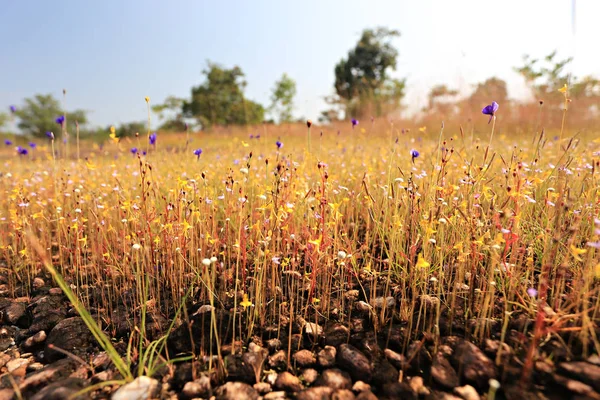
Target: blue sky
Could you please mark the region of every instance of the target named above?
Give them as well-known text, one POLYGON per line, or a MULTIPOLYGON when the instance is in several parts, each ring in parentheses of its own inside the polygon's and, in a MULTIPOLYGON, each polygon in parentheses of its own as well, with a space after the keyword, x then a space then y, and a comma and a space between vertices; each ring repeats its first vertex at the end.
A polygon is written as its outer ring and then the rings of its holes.
POLYGON ((333 92, 334 66, 353 46, 364 28, 383 26, 400 30, 402 36, 395 41, 400 54, 396 76, 407 78, 408 92, 405 102, 413 111, 422 105, 429 87, 442 82, 467 92, 472 84, 494 75, 507 80, 511 96, 518 98, 526 94, 520 79, 512 70, 525 52, 540 57, 557 48, 561 56, 576 56, 572 71, 577 75, 600 74, 600 55, 598 51, 600 0, 577 0, 575 35, 572 30, 572 0, 508 0, 493 2, 473 0, 368 1, 364 0, 292 1, 267 0, 179 1, 136 0, 80 1, 24 1, 4 1, 0 18, 3 56, 0 65, 0 109, 6 110, 10 104, 20 105, 23 98, 39 93, 52 93, 61 98, 63 87, 68 90, 67 107, 87 109, 93 126, 146 120, 145 96, 149 96, 155 104, 169 95, 188 97, 191 87, 202 81, 201 71, 209 60, 229 66, 239 65, 247 75, 247 97, 267 105, 273 83, 285 72, 297 81, 296 115, 315 119, 325 107, 323 97, 333 92))

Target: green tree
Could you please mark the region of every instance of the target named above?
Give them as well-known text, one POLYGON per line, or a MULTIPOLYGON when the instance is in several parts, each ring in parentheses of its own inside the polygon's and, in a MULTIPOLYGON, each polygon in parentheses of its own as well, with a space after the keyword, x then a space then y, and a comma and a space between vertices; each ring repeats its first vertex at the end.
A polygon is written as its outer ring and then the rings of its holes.
POLYGON ((8 114, 1 112, 0 113, 0 129, 3 129, 5 125, 6 125, 9 120, 9 118, 8 114))
MULTIPOLYGON (((124 137, 133 136, 137 133, 146 140, 147 128, 147 122, 130 122, 128 123, 123 123, 115 127, 115 132, 117 137, 124 137)), ((106 132, 110 131, 110 126, 106 128, 106 132)))
MULTIPOLYGON (((56 122, 56 118, 64 114, 64 111, 61 106, 59 101, 50 94, 46 95, 37 94, 32 98, 25 99, 25 104, 14 113, 19 119, 18 126, 24 133, 39 137, 44 137, 47 131, 52 131, 58 138, 61 134, 61 128, 56 122)), ((78 122, 80 126, 84 125, 87 121, 87 116, 85 111, 81 110, 67 112, 67 122, 74 127, 75 122, 78 122)))
POLYGON ((296 94, 296 84, 294 80, 286 74, 284 73, 280 79, 281 80, 276 81, 273 90, 272 90, 270 110, 278 116, 279 123, 284 123, 291 122, 293 118, 292 114, 294 105, 293 101, 296 94))
POLYGON ((174 96, 168 96, 163 103, 152 106, 152 111, 158 115, 159 120, 164 121, 159 128, 160 130, 181 131, 185 130, 185 122, 183 118, 183 111, 184 99, 178 98, 174 96))
POLYGON ((194 118, 205 128, 215 125, 234 125, 257 124, 263 122, 265 110, 262 105, 245 98, 244 91, 246 84, 242 70, 237 65, 230 69, 226 69, 217 64, 209 62, 208 67, 202 72, 205 76, 205 82, 198 86, 192 88, 190 102, 186 101, 183 106, 183 113, 185 117, 194 118))
POLYGON ((351 115, 360 118, 369 114, 379 116, 395 111, 400 108, 401 100, 404 96, 405 84, 405 79, 394 79, 389 76, 389 71, 396 68, 398 52, 390 42, 401 34, 397 31, 384 28, 379 28, 375 30, 369 29, 364 30, 360 39, 354 49, 350 50, 346 59, 342 59, 335 67, 335 91, 344 105, 347 116, 351 115))

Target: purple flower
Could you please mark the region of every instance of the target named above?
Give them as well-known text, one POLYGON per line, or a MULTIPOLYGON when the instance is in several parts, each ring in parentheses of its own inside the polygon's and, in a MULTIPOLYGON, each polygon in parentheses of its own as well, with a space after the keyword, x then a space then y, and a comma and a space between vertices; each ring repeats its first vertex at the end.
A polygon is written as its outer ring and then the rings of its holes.
POLYGON ((485 106, 482 110, 482 112, 484 115, 488 115, 491 117, 490 118, 488 122, 489 124, 497 111, 499 107, 499 106, 497 102, 493 101, 490 105, 485 106))
POLYGON ((142 153, 143 156, 146 156, 147 155, 147 151, 145 150, 143 150, 142 153))
POLYGON ((250 139, 253 139, 254 137, 253 133, 252 135, 251 133, 249 136, 250 139))
POLYGON ((197 159, 199 159, 199 158, 202 153, 202 149, 199 148, 199 149, 194 150, 193 154, 197 156, 197 159))
POLYGON ((414 163, 415 158, 419 157, 420 153, 417 150, 413 149, 410 151, 412 162, 414 163))
POLYGON ((47 137, 53 140, 54 140, 54 136, 53 132, 49 131, 48 131, 45 133, 47 137))
POLYGON ((18 146, 17 149, 17 153, 20 155, 26 155, 28 154, 28 150, 27 149, 20 146, 18 146))
POLYGON ((255 137, 255 139, 260 139, 260 134, 257 134, 255 137))
POLYGON ((32 149, 36 147, 36 143, 32 142, 29 142, 29 145, 32 149))
POLYGON ((358 120, 353 118, 352 120, 351 118, 351 123, 353 128, 360 123, 359 122, 358 120))
POLYGON ((276 141, 276 143, 275 143, 278 149, 281 149, 283 147, 283 143, 280 141, 276 141))
POLYGON ((8 145, 12 145, 12 141, 8 139, 5 139, 4 141, 5 145, 10 146, 8 145))
POLYGON ((538 291, 534 288, 532 287, 527 289, 527 293, 530 297, 534 298, 538 295, 538 291))
POLYGON ((137 147, 134 147, 130 149, 130 152, 135 155, 136 153, 137 155, 138 151, 137 147))
POLYGON ((17 110, 16 106, 12 105, 8 108, 10 108, 11 113, 15 113, 17 110))
POLYGON ((149 135, 149 141, 150 145, 155 145, 157 138, 157 133, 155 132, 149 135))
POLYGON ((55 122, 60 125, 62 125, 65 121, 65 116, 63 115, 60 116, 55 119, 55 122))

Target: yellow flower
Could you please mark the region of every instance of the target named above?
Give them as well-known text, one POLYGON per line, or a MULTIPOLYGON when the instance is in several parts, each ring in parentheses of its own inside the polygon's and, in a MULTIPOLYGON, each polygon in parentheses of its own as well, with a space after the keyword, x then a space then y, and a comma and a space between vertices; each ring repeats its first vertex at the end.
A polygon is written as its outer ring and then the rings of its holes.
POLYGON ((564 84, 564 86, 558 90, 560 92, 564 94, 566 94, 566 93, 568 89, 568 88, 567 84, 564 84))
POLYGON ((582 249, 578 248, 571 244, 570 247, 570 251, 573 257, 576 261, 582 261, 584 260, 580 257, 583 253, 584 255, 587 251, 586 249, 582 249))
POLYGON ((243 295, 243 301, 239 304, 246 309, 248 307, 252 306, 252 303, 249 301, 248 296, 245 292, 243 295))
POLYGON ((427 128, 426 126, 422 126, 424 127, 420 127, 419 130, 421 132, 425 132, 427 128))
POLYGON ((116 130, 115 126, 111 126, 110 129, 110 131, 111 135, 115 135, 116 134, 116 130))
POLYGON ((147 95, 145 98, 146 103, 149 103, 150 101, 150 99, 147 95))
POLYGON ((418 256, 418 260, 416 264, 416 267, 419 268, 426 268, 430 267, 430 263, 425 260, 422 253, 421 252, 418 256))

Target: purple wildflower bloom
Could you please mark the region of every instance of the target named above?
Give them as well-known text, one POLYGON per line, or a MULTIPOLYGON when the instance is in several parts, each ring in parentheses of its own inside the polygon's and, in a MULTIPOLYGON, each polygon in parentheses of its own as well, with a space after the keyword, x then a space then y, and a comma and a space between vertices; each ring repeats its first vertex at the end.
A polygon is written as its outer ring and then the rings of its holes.
POLYGON ((32 142, 29 142, 29 145, 32 149, 36 147, 36 143, 32 142))
POLYGON ((250 139, 253 139, 254 137, 253 133, 252 135, 251 133, 249 136, 250 139))
POLYGON ((53 132, 49 131, 48 131, 45 133, 47 137, 53 140, 54 140, 54 136, 53 132))
POLYGON ((135 155, 136 153, 137 155, 138 149, 136 147, 132 147, 134 148, 131 148, 130 152, 135 155))
POLYGON ((149 141, 150 145, 155 145, 157 138, 157 133, 155 132, 149 135, 149 141))
POLYGON ((275 143, 278 149, 281 149, 283 147, 283 143, 280 141, 276 141, 276 143, 275 143))
POLYGON ((17 110, 16 106, 12 105, 8 108, 10 108, 11 113, 15 113, 17 110))
POLYGON ((418 157, 419 157, 420 153, 417 150, 413 149, 410 152, 412 161, 414 164, 414 159, 418 157))
POLYGON ((145 150, 143 150, 142 153, 143 156, 146 156, 147 155, 147 151, 145 150))
POLYGON ((55 119, 55 122, 60 125, 62 125, 65 121, 65 116, 63 115, 60 116, 55 119))
POLYGON ((28 154, 28 150, 27 149, 20 146, 18 146, 17 149, 17 153, 20 155, 26 155, 28 154))
POLYGON ((5 145, 10 146, 8 145, 12 145, 12 141, 8 139, 5 139, 4 141, 5 145))
POLYGON ((527 292, 530 297, 534 298, 538 295, 538 291, 534 288, 532 287, 527 289, 527 292))
POLYGON ((358 120, 353 118, 352 120, 351 118, 351 123, 353 128, 360 123, 359 122, 358 120))
POLYGON ((193 154, 197 156, 197 159, 199 159, 199 158, 202 153, 202 149, 199 148, 199 149, 194 150, 193 154))
POLYGON ((489 124, 497 111, 499 107, 498 103, 494 101, 491 104, 486 106, 482 109, 482 113, 485 115, 489 115, 490 117, 488 124, 489 124))
POLYGON ((260 135, 258 133, 255 137, 255 139, 260 139, 260 135))

